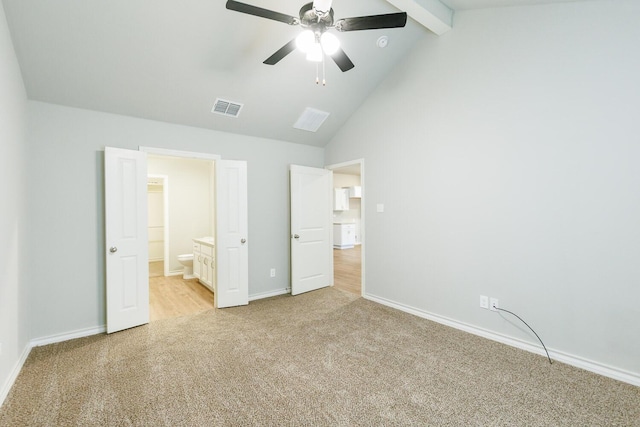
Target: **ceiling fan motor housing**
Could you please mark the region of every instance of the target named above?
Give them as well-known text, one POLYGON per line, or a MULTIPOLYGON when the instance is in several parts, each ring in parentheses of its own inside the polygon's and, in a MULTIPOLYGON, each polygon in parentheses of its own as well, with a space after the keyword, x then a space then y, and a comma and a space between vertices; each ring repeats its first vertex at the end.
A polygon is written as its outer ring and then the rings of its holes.
POLYGON ((302 27, 309 27, 315 32, 320 31, 321 33, 333 26, 334 18, 334 12, 332 8, 327 12, 319 15, 313 7, 313 3, 308 3, 301 7, 299 14, 302 27))

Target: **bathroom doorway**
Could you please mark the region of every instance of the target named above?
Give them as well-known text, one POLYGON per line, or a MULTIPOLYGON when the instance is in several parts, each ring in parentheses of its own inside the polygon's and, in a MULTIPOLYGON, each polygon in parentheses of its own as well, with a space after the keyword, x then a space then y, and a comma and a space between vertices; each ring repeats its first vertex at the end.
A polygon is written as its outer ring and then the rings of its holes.
POLYGON ((184 256, 193 254, 194 239, 202 238, 209 239, 213 242, 215 238, 215 177, 214 160, 167 155, 149 154, 147 158, 148 182, 149 290, 149 310, 151 322, 163 319, 193 314, 214 308, 213 288, 210 283, 205 287, 193 273, 193 260, 189 260, 185 269, 184 256))
POLYGON ((348 162, 327 166, 333 173, 334 201, 333 221, 334 255, 334 287, 349 292, 359 295, 364 295, 365 291, 364 262, 365 253, 364 188, 364 160, 360 159, 348 162))
MULTIPOLYGON (((139 146, 139 151, 105 146, 105 237, 108 253, 105 261, 106 277, 106 290, 107 332, 112 333, 148 323, 150 319, 148 267, 147 210, 147 190, 148 156, 154 155, 194 159, 205 159, 212 166, 211 179, 205 180, 211 186, 207 194, 198 193, 211 207, 207 212, 213 219, 209 221, 213 236, 206 234, 207 240, 215 246, 215 264, 208 263, 215 268, 210 277, 215 277, 214 289, 216 294, 209 299, 215 308, 235 307, 248 304, 248 216, 247 161, 222 159, 217 155, 187 152, 139 146), (215 191, 215 202, 208 195, 215 191)), ((190 221, 172 222, 171 201, 169 205, 170 241, 175 242, 174 236, 176 225, 189 224, 190 221)), ((182 237, 193 242, 194 233, 183 234, 182 237)), ((192 253, 195 249, 193 243, 182 253, 192 253)), ((173 262, 173 250, 169 249, 169 263, 173 262)), ((179 195, 191 191, 188 187, 184 192, 170 191, 179 195)), ((186 209, 195 208, 187 204, 186 209)))

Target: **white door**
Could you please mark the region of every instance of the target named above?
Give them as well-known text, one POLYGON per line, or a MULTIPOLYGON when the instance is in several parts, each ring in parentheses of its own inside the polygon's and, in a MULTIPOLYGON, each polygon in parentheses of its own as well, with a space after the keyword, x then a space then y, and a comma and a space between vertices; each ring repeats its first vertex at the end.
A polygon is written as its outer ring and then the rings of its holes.
POLYGON ((137 151, 105 147, 105 219, 107 332, 111 333, 148 323, 149 319, 147 200, 147 168, 146 153, 137 151))
POLYGON ((333 285, 332 213, 332 174, 330 170, 290 165, 291 225, 291 282, 292 296, 302 293, 333 285))
POLYGON ((216 253, 217 279, 214 294, 217 308, 221 308, 248 304, 248 233, 247 198, 247 166, 245 161, 218 160, 215 165, 216 173, 216 209, 217 213, 216 230, 216 253))

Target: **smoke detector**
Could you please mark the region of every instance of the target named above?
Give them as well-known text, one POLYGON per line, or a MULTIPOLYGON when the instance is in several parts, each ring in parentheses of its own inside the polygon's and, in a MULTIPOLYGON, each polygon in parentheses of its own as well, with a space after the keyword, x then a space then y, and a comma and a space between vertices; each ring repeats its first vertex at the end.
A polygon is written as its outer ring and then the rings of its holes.
POLYGON ((389 40, 387 36, 382 36, 378 38, 376 44, 379 48, 385 48, 388 44, 389 40))

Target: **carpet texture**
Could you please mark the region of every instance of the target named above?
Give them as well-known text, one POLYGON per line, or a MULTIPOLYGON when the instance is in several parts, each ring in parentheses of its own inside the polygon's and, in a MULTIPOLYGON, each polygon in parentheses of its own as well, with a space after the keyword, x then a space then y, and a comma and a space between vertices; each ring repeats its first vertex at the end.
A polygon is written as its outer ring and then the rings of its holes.
POLYGON ((640 426, 640 389, 560 363, 549 364, 545 358, 416 317, 335 289, 329 288, 294 297, 285 296, 256 301, 245 307, 208 311, 197 315, 166 320, 107 336, 100 335, 34 348, 0 412, 0 426, 345 426, 349 425, 480 426, 640 426))

